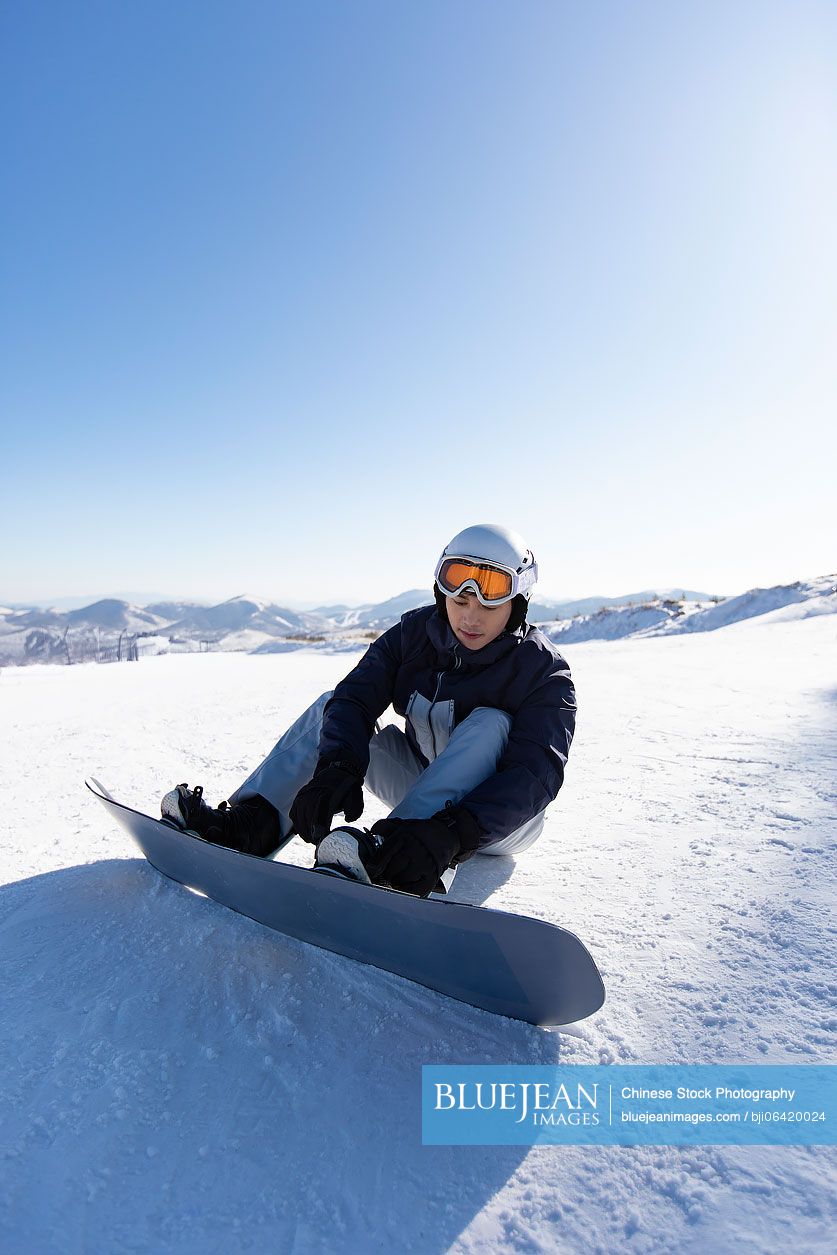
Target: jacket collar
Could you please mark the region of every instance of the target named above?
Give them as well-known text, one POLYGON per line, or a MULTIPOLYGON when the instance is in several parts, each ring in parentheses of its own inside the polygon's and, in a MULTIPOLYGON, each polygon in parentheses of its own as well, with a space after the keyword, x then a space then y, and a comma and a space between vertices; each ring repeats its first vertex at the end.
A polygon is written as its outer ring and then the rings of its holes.
POLYGON ((471 666, 482 666, 489 665, 508 654, 522 642, 522 633, 504 633, 484 647, 478 650, 469 650, 458 641, 450 625, 436 610, 427 620, 427 633, 431 643, 439 656, 440 664, 446 667, 453 663, 454 648, 462 662, 471 666))

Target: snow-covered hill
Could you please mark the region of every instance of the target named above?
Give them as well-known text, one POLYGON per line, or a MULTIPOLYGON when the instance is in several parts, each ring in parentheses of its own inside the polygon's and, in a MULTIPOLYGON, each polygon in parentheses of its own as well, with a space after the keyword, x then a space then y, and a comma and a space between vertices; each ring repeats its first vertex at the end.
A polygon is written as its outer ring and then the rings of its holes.
POLYGON ((706 632, 751 619, 771 622, 778 618, 787 620, 837 612, 837 575, 831 575, 767 589, 753 589, 742 595, 710 603, 669 599, 657 600, 643 604, 602 608, 597 613, 539 625, 548 636, 559 645, 592 640, 611 640, 639 636, 667 635, 686 632, 706 632))
POLYGON ((138 648, 141 653, 189 652, 207 648, 254 651, 277 637, 307 636, 324 628, 320 616, 298 612, 242 595, 215 606, 192 603, 159 603, 143 608, 110 598, 69 612, 31 610, 23 612, 0 613, 0 663, 47 661, 76 662, 112 656, 121 634, 144 638, 138 648))
POLYGON ((321 625, 318 616, 295 611, 240 594, 218 605, 209 607, 193 606, 188 608, 184 616, 170 625, 171 632, 182 634, 208 634, 220 642, 230 634, 246 630, 260 632, 270 636, 288 635, 294 632, 313 630, 321 625))
POLYGON ((174 623, 185 618, 196 609, 204 608, 204 603, 197 603, 193 601, 172 601, 168 600, 149 604, 144 608, 159 618, 164 622, 168 624, 174 623))
POLYGON ((324 607, 314 612, 323 616, 324 625, 338 631, 354 628, 361 629, 384 630, 399 620, 402 615, 408 611, 433 602, 433 592, 429 589, 413 589, 380 603, 366 605, 350 608, 324 607))
MULTIPOLYGON (((243 594, 214 606, 181 602, 155 603, 144 608, 114 599, 106 599, 71 612, 0 609, 0 665, 29 662, 73 662, 114 659, 126 634, 137 637, 136 649, 141 655, 208 650, 275 652, 319 642, 338 653, 355 646, 358 640, 391 627, 408 610, 433 603, 431 590, 416 589, 380 603, 351 608, 335 606, 300 612, 243 594)), ((648 602, 641 593, 621 601, 594 598, 572 603, 532 602, 528 618, 558 643, 620 639, 633 636, 714 630, 740 620, 783 612, 785 618, 837 610, 834 575, 764 590, 759 588, 732 598, 656 597, 648 602)))
POLYGON ((594 596, 564 602, 544 601, 536 596, 532 599, 528 616, 529 622, 538 623, 550 620, 575 618, 593 615, 604 609, 648 604, 672 600, 691 602, 709 602, 712 598, 711 594, 678 588, 674 589, 646 590, 615 597, 594 596))
MULTIPOLYGON (((609 998, 596 1017, 554 1034, 473 1010, 413 984, 283 937, 161 879, 82 788, 85 774, 97 774, 129 803, 152 809, 161 792, 180 779, 203 784, 211 801, 226 797, 300 710, 345 673, 359 654, 213 654, 141 658, 137 665, 12 669, 0 675, 2 766, 2 872, 0 876, 3 1030, 0 1040, 0 1250, 28 1255, 98 1255, 118 1251, 237 1255, 245 1251, 361 1255, 371 1251, 485 1253, 715 1252, 766 1255, 789 1246, 806 1254, 833 1250, 835 1178, 834 1148, 421 1147, 421 1065, 427 1063, 834 1062, 835 1054, 832 911, 834 899, 837 620, 825 614, 784 622, 752 618, 725 629, 568 646, 581 715, 566 781, 537 846, 515 860, 472 859, 459 871, 455 896, 563 923, 583 937, 603 971, 609 998)), ((298 841, 286 856, 307 865, 311 850, 298 841)), ((370 795, 363 823, 385 813, 370 795)))
POLYGON ((757 618, 772 622, 778 617, 789 620, 825 613, 833 613, 837 607, 837 573, 812 580, 798 581, 790 585, 751 590, 739 596, 729 598, 715 605, 701 607, 692 614, 685 616, 677 629, 683 631, 710 631, 735 623, 757 618))
POLYGON ((555 623, 539 623, 540 630, 559 645, 592 640, 609 640, 622 639, 657 629, 668 624, 685 611, 676 603, 663 603, 655 602, 644 605, 604 608, 591 615, 582 615, 555 623))
POLYGON ((65 623, 72 628, 83 626, 113 631, 143 632, 164 626, 167 620, 146 609, 134 606, 123 601, 114 599, 105 599, 88 606, 67 612, 64 618, 65 623))

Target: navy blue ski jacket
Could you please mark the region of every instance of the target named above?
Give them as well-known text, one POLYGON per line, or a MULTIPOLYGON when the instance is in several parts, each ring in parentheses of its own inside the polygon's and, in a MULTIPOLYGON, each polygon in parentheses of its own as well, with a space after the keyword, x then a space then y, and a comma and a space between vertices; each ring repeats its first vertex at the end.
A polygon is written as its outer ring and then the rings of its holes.
MULTIPOLYGON (((454 728, 478 707, 503 709, 513 719, 507 745, 496 771, 460 801, 477 821, 485 843, 500 840, 542 811, 555 798, 562 784, 576 718, 575 692, 567 662, 538 628, 525 626, 516 633, 505 633, 480 650, 470 651, 461 644, 434 605, 412 610, 373 643, 355 668, 337 686, 325 708, 319 751, 321 761, 351 757, 365 775, 376 720, 390 705, 403 717, 418 700, 431 715, 439 703, 446 704, 454 728)), ((419 762, 429 765, 408 716, 405 732, 419 762)))

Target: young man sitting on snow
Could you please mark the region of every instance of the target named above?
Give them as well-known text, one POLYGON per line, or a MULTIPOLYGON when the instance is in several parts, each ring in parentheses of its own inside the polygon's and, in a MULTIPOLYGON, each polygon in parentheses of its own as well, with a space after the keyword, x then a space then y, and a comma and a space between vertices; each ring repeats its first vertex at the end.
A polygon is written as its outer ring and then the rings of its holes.
POLYGON ((213 810, 202 800, 202 789, 179 785, 162 799, 162 816, 214 843, 264 857, 295 833, 316 846, 317 866, 336 867, 359 879, 427 897, 446 869, 476 854, 515 854, 531 846, 543 828, 545 810, 560 789, 576 721, 575 693, 567 663, 541 631, 526 624, 528 601, 537 578, 535 558, 516 533, 495 525, 478 525, 459 533, 444 549, 435 574, 435 605, 412 610, 379 638, 333 692, 323 694, 281 738, 268 756, 226 803, 213 810), (368 830, 331 825, 338 812, 352 825, 363 814, 363 784, 392 810, 368 830), (377 719, 391 705, 405 720, 405 732, 392 724, 376 731, 377 719))

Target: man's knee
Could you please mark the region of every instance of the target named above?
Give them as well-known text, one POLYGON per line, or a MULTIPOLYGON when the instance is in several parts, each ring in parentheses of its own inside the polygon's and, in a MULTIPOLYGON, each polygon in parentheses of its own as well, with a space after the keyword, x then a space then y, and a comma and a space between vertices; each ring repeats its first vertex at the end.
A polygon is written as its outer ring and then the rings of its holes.
POLYGON ((477 707, 457 726, 452 734, 448 744, 465 742, 470 743, 478 743, 486 748, 490 747, 496 758, 505 750, 512 723, 511 716, 503 710, 489 707, 477 707))
POLYGON ((513 856, 521 853, 528 849, 537 841, 543 830, 546 812, 542 812, 503 839, 480 847, 478 854, 493 856, 513 856))
POLYGON ((512 718, 505 710, 484 706, 475 708, 459 726, 471 725, 492 731, 507 738, 512 724, 512 718))

